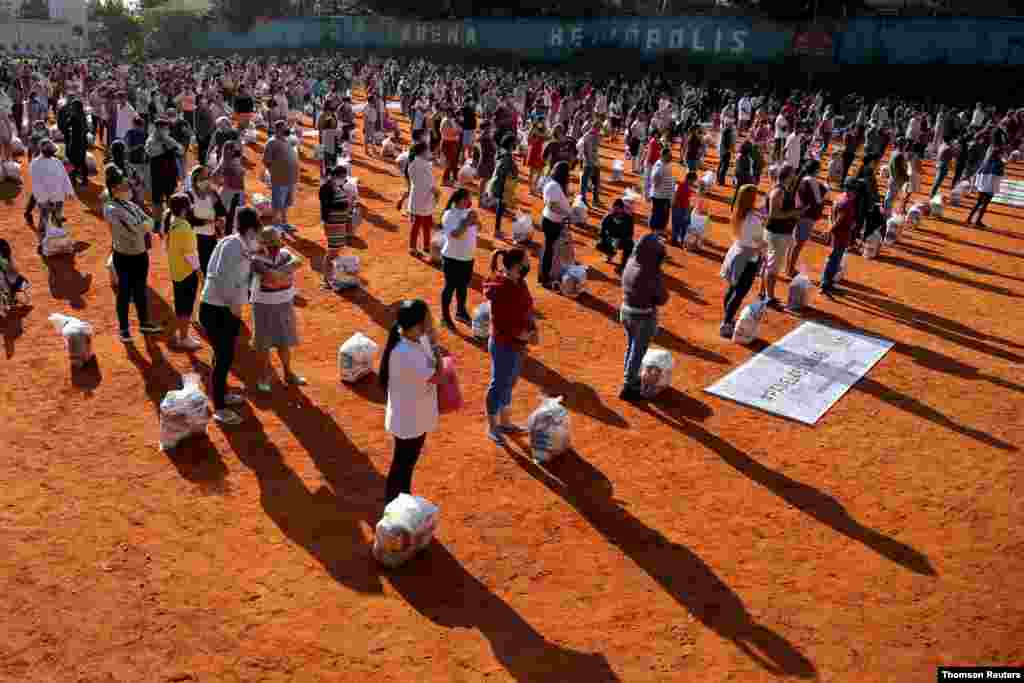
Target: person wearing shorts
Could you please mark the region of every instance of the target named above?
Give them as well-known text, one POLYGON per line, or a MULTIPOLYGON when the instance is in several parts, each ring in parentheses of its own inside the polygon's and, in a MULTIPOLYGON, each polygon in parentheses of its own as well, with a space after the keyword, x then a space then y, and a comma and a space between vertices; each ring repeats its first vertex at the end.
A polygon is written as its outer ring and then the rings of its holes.
POLYGON ((265 147, 263 161, 271 180, 271 202, 274 224, 280 227, 287 232, 294 233, 296 229, 288 223, 288 209, 293 205, 295 189, 299 174, 299 166, 297 154, 292 150, 288 137, 288 123, 279 119, 274 125, 274 134, 265 147))
POLYGON ((768 219, 764 229, 768 244, 768 250, 765 268, 765 283, 768 305, 779 310, 782 306, 774 296, 774 288, 779 271, 783 266, 793 242, 794 231, 802 212, 796 206, 796 190, 798 178, 795 168, 785 164, 780 170, 776 186, 770 192, 768 198, 768 219))

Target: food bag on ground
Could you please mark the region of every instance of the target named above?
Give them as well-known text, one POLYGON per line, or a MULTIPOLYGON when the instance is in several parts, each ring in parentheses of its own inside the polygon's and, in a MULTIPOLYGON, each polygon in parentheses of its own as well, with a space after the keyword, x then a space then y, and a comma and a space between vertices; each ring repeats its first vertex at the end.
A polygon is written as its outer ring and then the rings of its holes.
POLYGON ((698 181, 697 189, 699 194, 704 194, 711 191, 715 183, 715 177, 713 172, 707 171, 702 175, 698 181))
POLYGON ((174 448, 184 440, 194 435, 205 435, 211 415, 208 398, 201 386, 199 374, 188 374, 183 377, 183 389, 168 392, 160 404, 160 449, 166 451, 174 448))
POLYGON ((389 136, 383 140, 381 147, 381 155, 385 158, 394 158, 397 154, 397 150, 398 148, 394 141, 393 137, 389 136))
POLYGON ((484 302, 476 307, 472 319, 472 332, 474 337, 480 339, 487 339, 490 335, 490 325, 491 313, 490 302, 484 302))
POLYGON ((650 398, 655 396, 665 388, 671 385, 674 360, 671 353, 665 349, 649 348, 643 358, 641 368, 641 392, 644 397, 650 398))
POLYGON ((691 215, 691 219, 684 238, 684 246, 691 251, 697 251, 702 247, 705 236, 707 221, 707 216, 695 209, 691 215))
POLYGON ((430 253, 429 257, 432 264, 438 265, 442 265, 442 251, 445 241, 445 237, 443 233, 439 231, 434 231, 431 236, 430 245, 430 253))
POLYGON ((341 345, 338 352, 338 364, 339 374, 342 382, 353 383, 358 381, 367 375, 373 372, 376 358, 379 348, 373 340, 361 333, 356 333, 341 345))
POLYGON ((801 311, 809 302, 812 284, 810 280, 804 273, 799 273, 791 282, 788 289, 787 305, 786 308, 791 311, 801 311))
POLYGON ((15 156, 19 156, 25 154, 26 150, 25 146, 23 142, 20 137, 13 137, 11 144, 11 151, 15 156))
POLYGON ((882 243, 882 239, 880 231, 876 231, 868 237, 864 239, 862 251, 862 256, 866 259, 873 259, 878 256, 882 243))
POLYGON ((886 228, 884 240, 885 245, 890 246, 894 245, 898 241, 906 218, 899 214, 894 214, 886 223, 886 228))
POLYGON ((70 316, 54 313, 48 317, 57 332, 62 335, 72 368, 78 369, 82 367, 95 357, 92 347, 93 328, 90 324, 70 316))
POLYGON ((382 564, 391 568, 395 568, 403 564, 431 543, 439 520, 439 508, 424 498, 402 493, 387 505, 382 517, 376 526, 373 553, 374 557, 382 564))
POLYGON ((513 223, 512 228, 512 239, 515 244, 524 244, 529 242, 532 236, 534 229, 533 220, 528 214, 520 214, 513 223))
POLYGON ((628 188, 624 193, 622 198, 627 212, 633 213, 640 202, 641 198, 639 194, 635 192, 632 188, 628 188))
POLYGON ((757 338, 759 327, 767 311, 767 302, 760 299, 744 307, 734 327, 732 340, 736 343, 741 344, 748 344, 757 338))
POLYGON ((536 462, 543 463, 549 461, 552 457, 565 452, 570 448, 570 424, 568 411, 562 404, 563 396, 551 398, 545 398, 537 409, 528 417, 528 428, 530 436, 530 446, 533 458, 536 462))
POLYGON ((624 174, 624 162, 617 159, 613 161, 612 168, 612 174, 611 178, 612 182, 621 182, 623 178, 624 174))
POLYGON ((254 145, 258 143, 258 136, 255 128, 248 128, 244 130, 242 136, 242 140, 243 144, 254 145))
POLYGON ((361 285, 359 274, 361 269, 361 265, 359 256, 350 254, 337 256, 331 264, 331 273, 332 281, 336 289, 345 289, 357 287, 361 285))
POLYGON ((922 216, 925 215, 924 205, 920 204, 914 204, 907 213, 906 223, 913 227, 917 227, 920 223, 922 216))
POLYGON ((20 163, 15 161, 5 161, 2 165, 2 179, 6 179, 20 183, 22 179, 20 163))
POLYGON ((577 195, 572 203, 570 217, 570 221, 576 224, 582 225, 586 223, 588 212, 588 208, 584 200, 582 195, 577 195))
POLYGON ((475 167, 469 162, 467 162, 459 169, 457 180, 460 185, 467 186, 474 182, 477 177, 477 172, 475 167))
POLYGON ((352 197, 354 201, 358 201, 359 197, 359 179, 353 176, 349 176, 346 181, 343 187, 346 192, 352 197))
POLYGON ((463 399, 456 371, 455 360, 450 356, 443 356, 442 361, 442 368, 438 382, 438 408, 440 414, 447 414, 459 411, 463 406, 463 399))
POLYGON ((935 218, 942 218, 944 210, 943 197, 940 193, 931 198, 929 203, 930 207, 930 215, 935 218))
POLYGON ((561 293, 570 298, 576 298, 585 291, 587 272, 587 267, 579 264, 566 267, 561 280, 560 289, 561 293))
POLYGON ((42 244, 43 255, 47 257, 65 254, 74 254, 74 240, 70 238, 66 230, 54 225, 47 225, 46 232, 42 244))

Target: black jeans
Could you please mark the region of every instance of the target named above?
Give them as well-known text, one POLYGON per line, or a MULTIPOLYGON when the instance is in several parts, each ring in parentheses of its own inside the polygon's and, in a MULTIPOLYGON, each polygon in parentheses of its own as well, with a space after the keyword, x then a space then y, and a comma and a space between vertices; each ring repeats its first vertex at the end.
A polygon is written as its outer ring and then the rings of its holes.
POLYGON ((386 485, 386 504, 390 503, 401 493, 410 494, 413 472, 422 450, 426 437, 426 433, 420 436, 410 439, 402 439, 394 437, 395 444, 393 460, 388 475, 386 485))
POLYGON ((134 302, 140 325, 148 325, 150 321, 148 313, 148 281, 149 259, 148 252, 136 255, 126 255, 114 251, 113 256, 113 263, 118 279, 118 287, 116 297, 116 310, 120 328, 122 332, 130 332, 129 313, 129 305, 134 302))
POLYGON ((502 199, 498 198, 496 202, 495 211, 495 221, 494 230, 495 234, 500 233, 501 227, 501 222, 505 213, 505 207, 502 199))
POLYGON ((210 148, 212 140, 212 134, 211 136, 197 137, 197 143, 198 163, 204 165, 207 163, 207 158, 210 148))
POLYGON ((548 284, 549 278, 549 272, 551 268, 553 257, 553 252, 555 244, 561 235, 563 228, 563 223, 552 221, 546 218, 542 218, 542 228, 545 237, 545 241, 540 270, 538 274, 538 282, 542 285, 548 284))
POLYGON ((966 170, 966 159, 957 159, 955 167, 954 176, 952 182, 952 187, 954 188, 958 185, 966 170))
POLYGON ((457 298, 457 313, 468 315, 467 306, 468 288, 472 278, 474 262, 470 260, 466 261, 444 257, 443 261, 444 287, 442 293, 442 304, 443 320, 450 322, 450 306, 453 295, 457 298))
POLYGON ((856 154, 855 150, 844 150, 842 158, 843 162, 843 171, 842 175, 845 180, 855 159, 856 154))
POLYGON ((215 409, 220 410, 226 408, 225 399, 227 380, 234 357, 236 342, 241 326, 241 320, 234 315, 229 307, 212 305, 204 302, 200 305, 199 320, 212 344, 214 353, 214 364, 211 377, 211 391, 215 409))
POLYGON ((717 172, 717 181, 720 186, 726 186, 727 174, 731 161, 731 153, 727 152, 721 155, 719 166, 717 172))
POLYGON ((760 258, 748 262, 735 285, 730 285, 725 294, 724 302, 725 323, 732 324, 743 301, 751 289, 761 265, 760 258))

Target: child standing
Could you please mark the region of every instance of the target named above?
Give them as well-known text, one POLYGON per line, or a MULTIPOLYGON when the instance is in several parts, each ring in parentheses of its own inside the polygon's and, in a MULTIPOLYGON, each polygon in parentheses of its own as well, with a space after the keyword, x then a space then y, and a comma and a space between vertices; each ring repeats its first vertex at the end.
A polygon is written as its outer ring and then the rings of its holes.
POLYGON ((686 175, 684 181, 677 186, 672 205, 672 232, 671 245, 676 246, 682 246, 690 221, 692 188, 697 183, 697 172, 689 171, 686 175))
POLYGON ((176 348, 187 351, 197 351, 200 347, 199 341, 189 336, 188 332, 198 291, 200 265, 196 232, 187 218, 192 205, 187 195, 175 194, 169 201, 169 208, 165 214, 163 230, 167 236, 168 265, 172 281, 176 322, 176 328, 172 333, 171 343, 176 348))

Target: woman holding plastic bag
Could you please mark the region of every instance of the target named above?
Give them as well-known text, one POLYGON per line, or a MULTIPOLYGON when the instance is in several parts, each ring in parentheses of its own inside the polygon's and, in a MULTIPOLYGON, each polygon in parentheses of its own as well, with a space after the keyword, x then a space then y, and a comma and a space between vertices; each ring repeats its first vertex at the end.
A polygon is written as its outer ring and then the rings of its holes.
POLYGON ((545 237, 545 241, 538 280, 542 287, 552 288, 548 275, 550 273, 554 247, 558 240, 571 213, 571 206, 567 198, 570 171, 568 162, 560 161, 553 168, 551 179, 546 184, 543 189, 544 206, 542 214, 542 227, 545 237))
POLYGON ((215 410, 214 419, 222 424, 234 425, 241 424, 242 418, 228 407, 245 403, 241 395, 227 392, 227 380, 234 358, 236 341, 241 327, 242 306, 249 302, 252 254, 258 250, 259 244, 257 236, 262 223, 255 209, 243 208, 238 212, 235 232, 218 242, 211 257, 201 296, 199 320, 213 347, 214 363, 211 379, 211 392, 215 410))
POLYGON ((306 380, 292 370, 291 349, 299 344, 294 303, 294 272, 303 264, 303 258, 284 247, 280 232, 268 226, 259 232, 260 249, 252 257, 252 269, 255 275, 252 281, 251 299, 253 306, 253 348, 261 357, 262 372, 256 388, 261 392, 270 392, 273 373, 270 357, 270 349, 276 349, 283 368, 285 381, 290 385, 299 386, 306 384, 306 380))
POLYGON ((141 332, 145 335, 158 334, 163 328, 151 321, 148 306, 148 277, 150 261, 148 252, 152 245, 153 220, 142 209, 130 201, 130 189, 123 174, 116 166, 108 165, 106 171, 106 182, 108 197, 104 205, 104 216, 111 228, 113 248, 113 263, 119 282, 116 297, 116 306, 121 341, 129 344, 132 340, 129 318, 129 305, 134 303, 139 320, 141 332))
POLYGON ((655 223, 650 225, 650 232, 637 243, 622 275, 623 301, 620 311, 620 319, 627 334, 627 345, 624 362, 624 385, 620 393, 620 399, 628 401, 640 400, 642 383, 640 374, 643 358, 657 329, 657 308, 666 304, 669 298, 661 268, 667 253, 662 238, 663 224, 655 223))
POLYGON ((526 430, 511 422, 509 411, 513 390, 521 371, 523 354, 527 345, 538 343, 532 298, 525 281, 530 268, 527 254, 523 249, 495 250, 491 260, 491 276, 484 282, 484 294, 491 306, 490 335, 488 349, 491 359, 491 378, 486 397, 488 428, 487 437, 500 446, 505 444, 504 434, 520 434, 526 430))
POLYGON ((394 453, 386 484, 386 504, 397 498, 400 493, 411 493, 412 476, 428 433, 437 429, 439 416, 437 384, 441 377, 443 365, 442 351, 437 344, 432 317, 426 303, 421 300, 405 300, 400 303, 396 321, 391 328, 386 346, 382 354, 379 376, 380 385, 387 393, 385 428, 394 437, 394 453))
POLYGON ((763 234, 764 216, 754 208, 758 197, 757 186, 747 183, 739 188, 734 205, 731 223, 734 240, 723 261, 720 274, 729 284, 723 300, 724 318, 720 326, 720 336, 726 339, 732 339, 736 316, 757 275, 761 270, 764 245, 763 234))
POLYGON ((442 292, 442 324, 452 330, 455 326, 451 317, 450 308, 453 294, 457 301, 456 320, 467 325, 473 323, 467 307, 468 288, 472 278, 473 268, 473 257, 476 251, 479 226, 477 214, 472 208, 472 198, 468 189, 459 188, 452 193, 442 217, 442 229, 444 236, 444 243, 441 254, 443 260, 444 288, 442 292))

